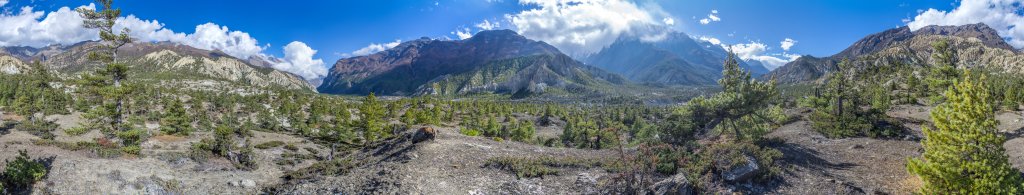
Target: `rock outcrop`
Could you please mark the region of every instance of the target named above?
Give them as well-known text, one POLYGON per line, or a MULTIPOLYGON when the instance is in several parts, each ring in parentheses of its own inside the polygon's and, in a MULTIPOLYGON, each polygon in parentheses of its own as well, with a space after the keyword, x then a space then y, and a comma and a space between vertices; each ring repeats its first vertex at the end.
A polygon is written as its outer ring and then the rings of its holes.
POLYGON ((827 73, 834 70, 837 64, 844 59, 849 59, 855 68, 873 65, 888 65, 898 63, 920 66, 928 66, 932 50, 931 43, 942 40, 949 40, 951 46, 958 50, 958 66, 971 67, 983 66, 1002 69, 1009 72, 1024 73, 1024 57, 1008 44, 992 29, 986 25, 982 23, 958 26, 927 26, 912 32, 908 27, 901 27, 866 36, 841 52, 831 56, 818 58, 810 56, 804 56, 777 69, 764 76, 765 80, 773 75, 780 83, 796 83, 817 81, 827 73))

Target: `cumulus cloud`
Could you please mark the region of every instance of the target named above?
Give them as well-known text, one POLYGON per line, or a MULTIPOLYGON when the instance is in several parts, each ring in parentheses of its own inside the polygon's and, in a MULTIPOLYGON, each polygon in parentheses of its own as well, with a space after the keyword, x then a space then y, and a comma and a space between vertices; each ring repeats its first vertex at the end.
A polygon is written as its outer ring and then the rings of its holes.
POLYGON ((138 41, 147 42, 167 41, 176 42, 185 42, 187 36, 183 33, 177 33, 163 27, 165 25, 156 20, 142 20, 133 15, 128 15, 130 16, 119 18, 116 22, 114 28, 117 31, 121 31, 121 29, 129 29, 130 31, 129 35, 138 41))
POLYGON ((625 0, 520 0, 520 4, 536 6, 535 8, 522 11, 514 14, 506 15, 506 19, 518 33, 532 39, 544 41, 571 55, 581 55, 595 52, 615 41, 619 36, 624 34, 652 38, 664 37, 667 30, 664 18, 672 17, 655 5, 641 6, 631 1, 625 0))
MULTIPOLYGON (((82 24, 83 19, 73 9, 66 7, 62 7, 57 10, 47 14, 43 11, 35 11, 33 7, 26 6, 21 8, 20 12, 16 14, 0 14, 0 46, 21 46, 42 47, 54 44, 72 44, 87 40, 98 39, 97 31, 85 29, 82 24)), ((80 7, 90 8, 95 8, 95 4, 80 7)))
POLYGON ((293 41, 284 47, 284 59, 279 63, 274 64, 272 67, 279 70, 290 72, 308 79, 319 78, 327 74, 327 70, 322 59, 313 59, 313 57, 317 52, 317 50, 312 49, 304 43, 296 41, 293 41))
POLYGON ((768 70, 773 70, 799 58, 801 55, 782 52, 784 53, 768 53, 771 49, 766 44, 758 42, 752 41, 748 43, 735 44, 731 45, 724 44, 716 38, 710 37, 702 36, 698 38, 703 41, 722 46, 724 48, 736 54, 739 59, 746 61, 757 61, 762 63, 768 70))
POLYGON ((718 15, 718 10, 711 10, 711 13, 705 18, 700 19, 699 22, 700 23, 705 25, 710 23, 713 22, 717 22, 721 20, 720 16, 719 18, 718 15))
POLYGON ((8 3, 10 2, 7 0, 0 0, 0 7, 1 7, 7 4, 8 3))
POLYGON ((674 19, 670 17, 667 17, 663 19, 663 21, 666 25, 671 26, 673 26, 675 24, 675 20, 674 19))
MULTIPOLYGON (((712 37, 705 36, 701 36, 697 39, 713 44, 714 45, 722 45, 722 43, 719 39, 712 37)), ((723 47, 725 47, 724 44, 723 47)))
MULTIPOLYGON (((32 7, 26 5, 16 14, 5 13, 0 15, 0 46, 20 46, 43 47, 55 44, 68 45, 91 40, 99 40, 97 30, 84 28, 82 18, 75 10, 68 7, 62 7, 55 11, 48 13, 37 11, 32 7)), ((263 57, 272 57, 264 53, 266 46, 260 46, 258 41, 245 32, 239 31, 231 31, 228 27, 210 23, 202 24, 196 26, 194 33, 190 34, 181 33, 165 28, 164 24, 156 20, 143 20, 131 14, 117 19, 114 30, 129 29, 131 38, 141 42, 160 42, 165 41, 178 43, 201 49, 221 51, 236 58, 247 59, 254 56, 263 57)), ((315 79, 322 76, 327 72, 321 60, 311 58, 317 52, 300 42, 294 42, 285 47, 285 59, 274 67, 284 71, 291 72, 309 79, 315 79)), ((96 8, 94 4, 79 7, 92 9, 96 8)))
POLYGON ((187 36, 186 44, 197 48, 211 50, 218 50, 235 57, 246 59, 251 56, 259 54, 263 52, 264 48, 258 45, 258 41, 250 36, 249 34, 241 31, 230 31, 228 27, 219 25, 212 23, 208 23, 197 26, 194 33, 187 36))
POLYGON ((451 32, 451 34, 455 35, 460 39, 467 39, 472 37, 473 35, 473 34, 469 28, 461 28, 463 29, 458 29, 455 31, 451 32))
POLYGON ((483 22, 476 24, 476 27, 482 30, 491 30, 495 29, 500 28, 500 22, 490 22, 490 21, 485 19, 483 22))
POLYGON ((790 51, 788 50, 798 42, 794 40, 789 38, 785 38, 784 40, 780 42, 780 47, 785 51, 790 51))
POLYGON ((1024 7, 1024 0, 962 0, 958 6, 950 11, 931 9, 921 12, 911 20, 906 23, 911 30, 916 30, 929 25, 960 25, 980 23, 984 23, 996 30, 999 35, 1008 38, 1008 43, 1017 48, 1024 47, 1024 16, 1022 10, 1024 7))
POLYGON ((393 48, 401 43, 401 40, 397 40, 387 43, 372 43, 365 47, 357 50, 349 54, 342 54, 342 57, 348 57, 363 56, 372 54, 393 48))
POLYGON ((750 41, 752 42, 730 45, 725 48, 735 53, 741 60, 753 60, 758 61, 765 65, 766 69, 773 70, 801 57, 798 55, 785 53, 767 54, 768 48, 766 44, 758 42, 750 41))

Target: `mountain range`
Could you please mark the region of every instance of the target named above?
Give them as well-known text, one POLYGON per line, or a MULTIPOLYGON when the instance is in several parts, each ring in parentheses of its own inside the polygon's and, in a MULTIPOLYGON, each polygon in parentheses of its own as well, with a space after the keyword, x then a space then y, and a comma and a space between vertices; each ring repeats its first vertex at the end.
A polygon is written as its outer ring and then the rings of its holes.
MULTIPOLYGON (((664 39, 655 41, 646 41, 636 37, 626 36, 619 38, 616 42, 596 53, 587 57, 584 61, 588 64, 622 75, 634 82, 652 84, 675 85, 714 85, 721 76, 722 64, 728 56, 727 51, 720 46, 703 41, 696 41, 687 34, 679 32, 674 32, 667 35, 664 39)), ((740 66, 756 76, 769 72, 759 61, 747 61, 739 60, 740 66)))
POLYGON ((1021 73, 1024 62, 1024 57, 1004 40, 995 30, 984 24, 975 24, 956 26, 927 26, 914 31, 905 26, 892 29, 866 36, 839 53, 826 57, 803 56, 767 74, 763 78, 774 76, 780 83, 796 83, 817 81, 827 73, 835 69, 836 65, 844 59, 849 59, 854 68, 872 65, 882 65, 899 63, 920 66, 928 66, 932 50, 931 43, 942 40, 948 40, 951 46, 957 50, 957 66, 974 67, 981 66, 999 68, 1006 71, 1021 73))
MULTIPOLYGON (((402 43, 395 47, 374 54, 338 60, 318 87, 296 75, 271 68, 279 60, 261 56, 239 59, 218 51, 210 51, 173 43, 132 43, 120 49, 120 61, 132 65, 130 75, 142 81, 176 85, 181 87, 248 86, 314 91, 336 94, 425 95, 455 95, 496 93, 526 95, 550 92, 583 93, 595 92, 605 89, 627 88, 632 83, 664 85, 714 85, 721 73, 721 64, 728 54, 721 46, 697 40, 683 33, 672 33, 657 41, 647 41, 632 37, 622 37, 612 44, 582 59, 583 63, 564 54, 550 44, 529 39, 510 30, 481 31, 470 38, 462 40, 442 40, 423 38, 402 43)), ((850 59, 855 68, 871 65, 904 64, 928 66, 931 53, 931 43, 946 39, 958 52, 958 65, 966 67, 993 67, 1011 72, 1024 73, 1024 57, 991 28, 983 24, 956 26, 929 26, 913 31, 907 27, 899 27, 866 36, 839 53, 825 57, 804 56, 770 72, 757 61, 740 61, 742 67, 763 78, 775 77, 782 84, 818 81, 843 59, 850 59)), ((29 69, 28 62, 39 61, 57 76, 68 78, 100 68, 100 64, 86 60, 87 54, 98 42, 83 42, 66 46, 57 45, 39 48, 27 47, 0 47, 0 73, 21 73, 29 69)))
MULTIPOLYGON (((120 48, 118 54, 119 62, 130 65, 129 77, 141 81, 167 84, 193 88, 210 88, 214 86, 250 86, 313 91, 314 87, 299 76, 268 67, 273 62, 264 62, 260 65, 253 65, 254 59, 241 60, 230 56, 222 52, 199 49, 185 45, 165 42, 158 43, 131 43, 120 48)), ((67 46, 55 45, 41 48, 23 47, 0 47, 0 69, 7 73, 15 73, 24 72, 28 67, 25 63, 38 60, 57 76, 70 79, 79 74, 95 70, 102 65, 87 59, 87 55, 99 42, 84 42, 67 46)))
POLYGON ((533 94, 554 90, 574 93, 593 91, 604 86, 625 84, 625 79, 617 75, 581 63, 562 53, 554 47, 544 42, 531 40, 510 30, 481 31, 470 38, 462 40, 437 40, 426 38, 404 42, 393 48, 370 55, 343 59, 337 62, 317 90, 324 93, 345 94, 361 94, 374 93, 384 95, 418 95, 427 94, 456 95, 480 93, 533 94))

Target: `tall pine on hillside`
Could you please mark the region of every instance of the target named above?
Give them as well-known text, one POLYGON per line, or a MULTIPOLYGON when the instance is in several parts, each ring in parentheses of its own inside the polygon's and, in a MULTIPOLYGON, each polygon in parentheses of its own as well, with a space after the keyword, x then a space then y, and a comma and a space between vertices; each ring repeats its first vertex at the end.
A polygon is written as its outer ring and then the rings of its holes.
POLYGON ((361 120, 360 125, 363 129, 364 140, 368 143, 375 141, 380 138, 389 136, 389 132, 384 131, 384 107, 372 92, 371 93, 364 99, 362 107, 360 107, 361 120))
POLYGON ((908 166, 909 171, 923 179, 924 185, 921 190, 921 194, 1024 194, 1024 184, 1019 171, 1011 167, 1003 145, 1007 139, 996 129, 997 123, 984 78, 974 79, 968 70, 963 78, 945 92, 946 102, 935 108, 931 114, 936 129, 924 127, 923 131, 926 137, 922 142, 925 151, 921 158, 910 159, 908 166))
POLYGON ((104 9, 98 10, 82 7, 76 10, 84 20, 83 25, 87 28, 98 30, 102 43, 98 45, 99 50, 91 51, 88 56, 90 60, 106 63, 106 66, 96 71, 96 73, 82 76, 82 86, 102 105, 90 111, 86 116, 95 123, 102 124, 98 126, 112 133, 128 130, 129 126, 123 124, 124 118, 124 104, 131 91, 131 87, 122 84, 128 76, 128 66, 117 62, 117 52, 120 47, 132 42, 127 29, 123 29, 116 33, 113 27, 122 10, 112 8, 113 0, 96 0, 104 9))
POLYGON ((943 93, 948 87, 952 86, 959 76, 960 72, 956 67, 956 58, 955 60, 956 51, 952 48, 947 40, 942 40, 931 44, 933 45, 932 61, 932 65, 930 68, 930 72, 927 76, 926 81, 931 95, 930 99, 933 104, 941 103, 944 100, 943 93))

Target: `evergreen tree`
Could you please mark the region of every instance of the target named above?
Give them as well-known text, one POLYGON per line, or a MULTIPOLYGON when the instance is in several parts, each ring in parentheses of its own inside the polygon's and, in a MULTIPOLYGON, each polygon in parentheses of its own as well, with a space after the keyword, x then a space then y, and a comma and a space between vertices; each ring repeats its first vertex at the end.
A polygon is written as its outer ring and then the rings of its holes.
POLYGON ((1006 139, 996 128, 998 122, 995 118, 984 79, 974 81, 970 72, 966 72, 965 76, 945 93, 946 102, 935 108, 931 114, 936 129, 922 128, 926 137, 922 142, 925 151, 921 158, 911 159, 908 164, 909 171, 918 176, 925 182, 921 190, 921 194, 1024 194, 1024 184, 1019 171, 1011 167, 1003 146, 1006 139))
POLYGON ((867 131, 872 127, 868 120, 864 117, 865 113, 860 109, 859 92, 851 87, 851 81, 846 75, 845 70, 849 69, 849 61, 845 59, 838 64, 835 72, 828 79, 825 91, 821 98, 824 100, 825 104, 816 105, 815 111, 810 117, 814 129, 831 138, 851 137, 867 131))
POLYGON ((164 115, 160 122, 161 122, 161 129, 164 133, 168 134, 179 135, 188 135, 192 130, 191 123, 191 119, 186 111, 182 102, 177 98, 171 98, 170 102, 163 108, 166 110, 164 115))
POLYGON ((384 107, 375 96, 372 92, 364 99, 362 107, 360 107, 361 121, 360 126, 364 131, 363 137, 366 142, 372 142, 377 140, 377 139, 389 136, 389 132, 384 131, 384 126, 383 122, 384 116, 384 107))
POLYGON ((693 99, 684 106, 679 108, 670 118, 670 123, 664 129, 667 136, 663 137, 667 143, 679 144, 694 135, 701 136, 707 136, 711 130, 719 130, 719 132, 732 132, 735 140, 758 140, 760 135, 772 129, 764 124, 775 123, 763 113, 774 101, 779 96, 774 79, 768 82, 763 82, 752 79, 750 73, 742 70, 739 66, 734 53, 730 53, 723 65, 723 77, 718 82, 722 88, 721 92, 710 97, 698 97, 693 99))
POLYGON ((123 105, 131 91, 131 87, 123 86, 122 82, 128 77, 128 67, 124 64, 117 63, 117 52, 120 47, 132 42, 127 27, 118 33, 114 31, 113 26, 121 13, 120 9, 112 8, 113 0, 96 0, 104 8, 98 11, 94 9, 82 7, 76 10, 84 20, 83 24, 86 28, 97 29, 103 44, 99 44, 100 50, 89 52, 89 59, 101 62, 107 63, 105 67, 97 71, 96 74, 82 76, 88 89, 101 98, 102 106, 97 108, 105 110, 92 111, 90 116, 94 122, 106 122, 109 126, 109 130, 113 132, 126 131, 129 125, 123 125, 124 115, 123 105))
POLYGON ((943 101, 943 92, 955 82, 959 76, 960 72, 956 67, 955 50, 951 48, 948 40, 942 40, 931 44, 933 45, 933 52, 931 56, 932 61, 932 65, 926 81, 928 85, 930 94, 930 100, 934 105, 943 101))

